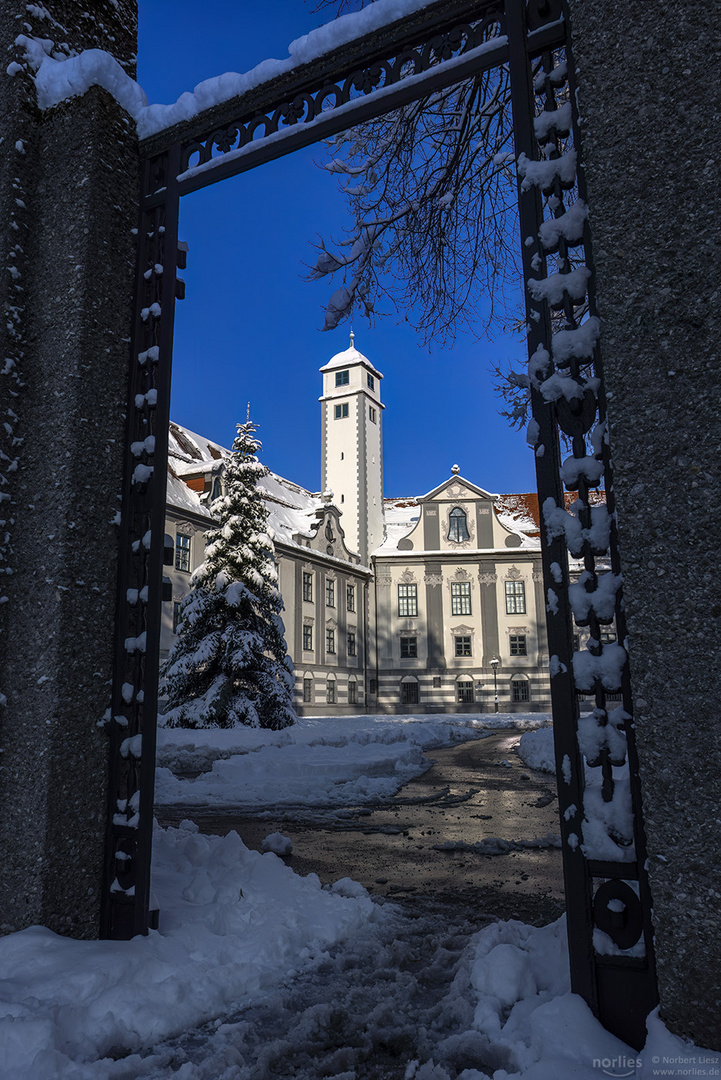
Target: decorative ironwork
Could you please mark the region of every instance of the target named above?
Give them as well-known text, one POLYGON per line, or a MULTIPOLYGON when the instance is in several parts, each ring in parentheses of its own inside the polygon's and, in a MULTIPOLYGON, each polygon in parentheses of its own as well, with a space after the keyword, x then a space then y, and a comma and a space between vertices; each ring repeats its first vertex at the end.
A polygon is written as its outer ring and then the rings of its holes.
MULTIPOLYGON (((500 37, 502 9, 496 4, 477 18, 459 23, 412 44, 406 44, 393 56, 379 56, 371 62, 339 73, 330 81, 323 79, 320 85, 310 86, 258 112, 242 115, 225 125, 183 142, 181 152, 181 174, 211 164, 214 159, 237 155, 252 143, 283 135, 290 129, 328 119, 330 113, 348 107, 372 95, 388 91, 402 82, 415 78, 474 52, 484 50, 491 52, 495 39, 500 37)), ((341 128, 358 121, 341 121, 341 128)), ((459 75, 453 74, 450 81, 457 81, 459 75)), ((313 134, 311 142, 323 136, 313 134)), ((419 97, 414 91, 409 100, 419 97)))
MULTIPOLYGON (((243 171, 503 63, 510 67, 524 276, 526 287, 533 424, 529 440, 535 447, 542 522, 542 541, 572 982, 607 1027, 633 1045, 643 1044, 645 1017, 656 1001, 647 879, 627 660, 613 496, 585 196, 577 164, 578 140, 567 26, 558 0, 446 0, 404 21, 393 25, 385 53, 374 34, 274 82, 233 103, 212 110, 166 135, 147 140, 139 231, 137 293, 122 512, 118 632, 112 714, 112 762, 104 929, 107 936, 124 937, 147 930, 155 731, 174 300, 179 297, 177 228, 180 196, 243 171), (634 835, 625 836, 607 826, 603 807, 616 807, 630 790, 634 835), (591 634, 589 648, 573 655, 571 610, 591 634), (590 717, 579 718, 577 690, 594 693, 597 705, 590 717), (602 642, 600 628, 616 619, 617 642, 602 642), (570 583, 568 555, 583 564, 579 581, 570 583), (624 708, 609 712, 606 702, 621 688, 624 708), (561 462, 559 429, 570 442, 571 455, 561 462), (588 494, 604 480, 605 507, 588 494), (586 787, 585 767, 600 776, 600 784, 586 787), (563 483, 578 499, 565 510, 563 483), (629 784, 617 785, 614 769, 623 769, 629 784)), ((496 573, 479 572, 479 583, 494 586, 496 573)), ((498 657, 491 661, 496 709, 498 657)), ((390 586, 390 573, 381 572, 375 584, 390 586)), ((416 580, 408 568, 400 580, 416 580)))
POLYGON ((532 416, 528 442, 535 446, 549 645, 555 744, 566 890, 572 988, 582 995, 608 1028, 639 1049, 645 1042, 645 1018, 657 1002, 650 907, 627 655, 621 643, 603 643, 601 627, 616 622, 619 642, 626 640, 604 392, 599 350, 587 208, 581 171, 578 167, 579 143, 570 47, 534 52, 528 45, 528 32, 551 2, 523 5, 507 0, 506 8, 526 302, 532 416), (573 653, 572 619, 591 630, 587 649, 573 653), (590 716, 580 717, 577 692, 593 692, 596 706, 590 716), (607 697, 623 690, 623 708, 609 710, 607 697), (606 505, 590 498, 589 491, 604 485, 606 505), (562 462, 559 430, 572 453, 562 462), (564 487, 578 496, 566 510, 564 487), (571 583, 569 566, 579 565, 579 581, 571 583), (634 822, 628 835, 620 821, 634 822))
POLYGON ((145 932, 155 919, 150 912, 150 871, 161 606, 163 594, 162 565, 175 557, 172 545, 166 551, 164 530, 167 468, 171 363, 175 298, 183 293, 183 284, 176 276, 176 267, 185 260, 177 241, 179 199, 176 182, 178 154, 172 152, 144 163, 145 197, 141 203, 138 230, 135 320, 132 334, 124 485, 120 521, 119 584, 116 617, 115 669, 110 719, 111 761, 103 918, 102 932, 105 937, 126 938, 145 932))

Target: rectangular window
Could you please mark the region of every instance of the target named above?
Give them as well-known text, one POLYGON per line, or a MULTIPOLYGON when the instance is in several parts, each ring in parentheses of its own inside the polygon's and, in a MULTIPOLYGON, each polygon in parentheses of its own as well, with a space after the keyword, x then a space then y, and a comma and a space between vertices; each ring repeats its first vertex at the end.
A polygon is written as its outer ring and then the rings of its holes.
POLYGON ((335 581, 332 579, 326 579, 326 605, 330 607, 335 607, 335 581))
POLYGON ((377 410, 373 407, 369 405, 369 418, 371 422, 376 423, 377 421, 377 410))
POLYGON ((336 684, 334 679, 328 679, 326 686, 326 699, 328 704, 334 704, 336 701, 336 684))
POLYGON ((452 615, 471 615, 471 587, 470 582, 451 582, 452 615))
POLYGON ((418 612, 417 597, 417 584, 400 584, 398 587, 398 612, 399 616, 417 616, 418 612))
POLYGON ((526 614, 525 585, 523 581, 505 581, 506 614, 526 614))
POLYGON ((417 658, 417 637, 413 636, 414 637, 400 637, 400 654, 401 658, 417 658))
POLYGON ((348 704, 357 704, 357 685, 355 681, 351 680, 348 685, 348 704))
POLYGON ((313 577, 312 573, 304 571, 302 584, 303 592, 303 601, 313 602, 313 577))
POLYGON ((348 403, 343 403, 335 406, 335 415, 334 413, 336 419, 343 418, 347 418, 349 415, 349 407, 348 403))
POLYGON ((519 635, 510 634, 510 656, 527 656, 526 639, 526 635, 519 635))
POLYGON ((455 657, 469 657, 472 655, 471 650, 471 639, 470 635, 455 635, 455 657))
POLYGON ((374 390, 375 386, 375 380, 373 375, 367 373, 367 384, 369 389, 374 390))
POLYGON ((349 370, 345 369, 347 370, 337 371, 335 375, 335 386, 337 387, 347 385, 349 385, 349 370))
POLYGON ((373 678, 369 679, 369 694, 376 695, 377 691, 377 680, 373 678))
POLYGON ((410 682, 405 682, 401 684, 401 700, 402 704, 415 704, 419 703, 419 684, 415 681, 410 682))
POLYGON ((312 678, 303 678, 303 702, 312 702, 313 698, 313 682, 312 678))
POLYGON ((608 644, 612 643, 616 641, 616 635, 615 631, 611 628, 607 629, 600 629, 600 642, 603 644, 608 644))
POLYGON ((191 566, 190 556, 191 554, 191 537, 188 535, 177 533, 176 540, 175 568, 182 571, 190 572, 191 566))
POLYGON ((473 681, 469 680, 459 680, 457 683, 457 701, 460 702, 472 703, 474 700, 473 681))
POLYGON ((347 636, 347 648, 348 656, 356 657, 356 634, 350 631, 347 636))
POLYGON ((313 647, 313 629, 312 625, 303 625, 303 650, 308 651, 312 651, 313 647))
POLYGON ((176 633, 179 621, 180 621, 179 616, 181 605, 180 601, 173 601, 172 625, 173 633, 176 633))
POLYGON ((530 685, 528 681, 524 679, 514 679, 511 684, 512 686, 512 701, 517 703, 530 701, 530 685))
POLYGON ((335 629, 326 629, 326 650, 328 654, 335 654, 335 629))
POLYGON ((355 612, 355 586, 351 585, 347 585, 346 590, 347 607, 347 611, 351 612, 355 612))

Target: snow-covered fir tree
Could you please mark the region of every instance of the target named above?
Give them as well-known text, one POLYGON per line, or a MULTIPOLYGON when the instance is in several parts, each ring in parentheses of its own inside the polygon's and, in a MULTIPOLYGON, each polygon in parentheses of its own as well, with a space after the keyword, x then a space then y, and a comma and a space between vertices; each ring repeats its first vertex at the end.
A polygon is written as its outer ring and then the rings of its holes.
POLYGON ((250 421, 238 425, 232 455, 225 464, 225 494, 212 503, 212 513, 219 524, 207 534, 206 559, 191 578, 191 589, 180 610, 178 636, 163 669, 169 706, 165 724, 186 727, 233 727, 241 724, 278 730, 294 722, 292 664, 286 649, 273 541, 267 531, 267 513, 257 483, 269 471, 256 457, 261 445, 255 436, 256 426, 250 421))

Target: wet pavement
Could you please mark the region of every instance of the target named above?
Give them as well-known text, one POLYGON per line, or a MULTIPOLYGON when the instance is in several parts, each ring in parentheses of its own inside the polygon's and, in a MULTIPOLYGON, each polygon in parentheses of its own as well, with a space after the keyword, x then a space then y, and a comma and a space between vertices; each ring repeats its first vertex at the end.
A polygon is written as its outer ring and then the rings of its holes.
POLYGON ((279 831, 293 840, 293 853, 284 860, 299 874, 316 873, 324 884, 346 876, 362 883, 372 893, 402 902, 423 898, 423 904, 464 911, 475 921, 513 917, 539 926, 556 918, 564 908, 561 851, 552 843, 559 831, 554 779, 525 767, 517 752, 521 734, 505 732, 427 753, 435 765, 421 777, 404 786, 395 798, 376 806, 340 810, 329 816, 309 821, 307 813, 253 816, 184 807, 162 807, 157 811, 161 825, 174 824, 189 816, 203 832, 223 835, 234 828, 249 848, 261 850, 263 838, 279 831), (511 847, 533 841, 543 845, 535 848, 511 847))

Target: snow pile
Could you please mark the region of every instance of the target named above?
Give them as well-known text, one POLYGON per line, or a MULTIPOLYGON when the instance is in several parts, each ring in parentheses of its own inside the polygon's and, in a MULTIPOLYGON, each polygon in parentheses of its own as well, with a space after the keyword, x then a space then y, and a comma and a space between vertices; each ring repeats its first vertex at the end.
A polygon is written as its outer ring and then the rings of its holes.
POLYGON ((630 1053, 628 1046, 603 1029, 581 998, 570 993, 565 918, 538 930, 514 920, 490 925, 476 935, 472 948, 470 984, 475 1007, 471 1031, 452 1036, 440 1049, 449 1051, 451 1041, 474 1040, 479 1061, 488 1072, 470 1069, 463 1073, 464 1080, 486 1080, 492 1074, 499 1080, 509 1080, 521 1076, 538 1080, 565 1080, 598 1077, 599 1071, 593 1065, 593 1058, 617 1058, 630 1053))
POLYGON ((545 714, 449 715, 441 716, 368 716, 314 719, 301 717, 292 727, 277 732, 250 728, 193 730, 160 728, 155 802, 162 805, 238 807, 254 810, 301 806, 319 808, 358 805, 392 797, 404 783, 426 771, 431 764, 423 751, 487 735, 490 730, 528 728, 546 721, 545 714), (196 779, 182 779, 173 773, 200 772, 196 779))
POLYGON ((272 852, 279 856, 286 856, 291 854, 293 850, 293 844, 290 838, 278 832, 275 832, 265 837, 262 843, 262 852, 272 852))
POLYGON ((525 732, 521 737, 518 751, 521 758, 529 767, 552 774, 556 773, 554 750, 553 727, 544 727, 534 731, 525 732))
POLYGON ((72 1062, 86 1062, 148 1046, 222 1014, 240 1000, 247 1003, 320 958, 333 943, 384 917, 361 886, 322 889, 317 876, 298 877, 275 855, 249 851, 234 831, 222 838, 200 835, 192 822, 183 822, 179 829, 155 830, 153 888, 160 900, 161 930, 128 942, 94 942, 66 939, 38 926, 0 939, 0 1075, 13 1080, 49 1080, 98 1076, 92 1069, 77 1071, 72 1062))

